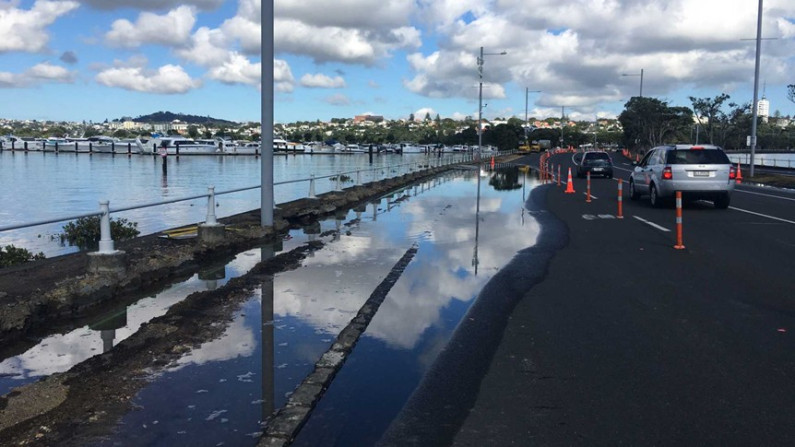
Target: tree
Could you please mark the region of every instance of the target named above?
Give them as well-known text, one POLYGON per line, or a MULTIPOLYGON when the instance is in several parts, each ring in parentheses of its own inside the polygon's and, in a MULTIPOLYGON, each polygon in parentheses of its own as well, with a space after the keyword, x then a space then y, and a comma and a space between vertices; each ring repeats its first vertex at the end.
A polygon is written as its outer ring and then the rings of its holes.
POLYGON ((698 98, 691 96, 689 98, 693 106, 693 110, 697 119, 699 125, 704 126, 709 137, 709 143, 714 145, 714 132, 717 127, 725 125, 726 121, 726 116, 721 110, 723 103, 731 97, 727 94, 723 93, 713 98, 698 98), (706 126, 705 124, 701 119, 706 118, 706 126))
POLYGON ((409 118, 409 122, 413 122, 415 121, 415 117, 413 113, 410 113, 409 118))
POLYGON ((632 97, 625 105, 625 109, 618 118, 624 129, 624 141, 626 146, 638 149, 649 148, 656 146, 668 141, 674 142, 678 139, 683 139, 681 135, 687 135, 693 123, 693 111, 686 107, 670 107, 667 102, 655 98, 641 97, 632 97))
POLYGON ((197 138, 199 135, 199 131, 198 127, 194 125, 189 125, 187 131, 188 129, 188 136, 193 139, 197 138))
POLYGON ((428 113, 427 111, 425 117, 424 121, 427 122, 429 122, 431 119, 429 111, 428 113))
POLYGON ((791 84, 787 86, 788 91, 787 95, 788 99, 794 103, 795 103, 795 84, 791 84))

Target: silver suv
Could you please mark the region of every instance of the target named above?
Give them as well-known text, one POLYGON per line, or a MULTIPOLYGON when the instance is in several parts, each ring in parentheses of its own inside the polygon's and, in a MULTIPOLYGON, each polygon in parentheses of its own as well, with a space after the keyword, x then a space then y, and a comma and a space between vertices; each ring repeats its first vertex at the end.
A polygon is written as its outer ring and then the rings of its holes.
POLYGON ((629 181, 629 195, 632 200, 638 199, 643 194, 648 194, 652 205, 658 207, 675 196, 676 191, 682 191, 683 198, 687 200, 707 199, 713 202, 716 208, 723 209, 727 208, 736 182, 736 169, 720 147, 712 145, 670 145, 656 147, 649 151, 635 166, 629 181))

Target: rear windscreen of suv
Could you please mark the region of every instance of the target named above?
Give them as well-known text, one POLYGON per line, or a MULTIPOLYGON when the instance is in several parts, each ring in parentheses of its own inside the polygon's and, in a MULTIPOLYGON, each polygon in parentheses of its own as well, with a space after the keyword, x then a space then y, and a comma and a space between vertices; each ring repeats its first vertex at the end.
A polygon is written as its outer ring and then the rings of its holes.
POLYGON ((604 161, 609 162, 611 161, 607 153, 586 153, 585 156, 585 161, 592 161, 590 162, 599 161, 604 161))
POLYGON ((694 150, 684 149, 682 150, 674 150, 668 151, 666 159, 666 164, 731 164, 730 160, 722 150, 696 149, 694 150))

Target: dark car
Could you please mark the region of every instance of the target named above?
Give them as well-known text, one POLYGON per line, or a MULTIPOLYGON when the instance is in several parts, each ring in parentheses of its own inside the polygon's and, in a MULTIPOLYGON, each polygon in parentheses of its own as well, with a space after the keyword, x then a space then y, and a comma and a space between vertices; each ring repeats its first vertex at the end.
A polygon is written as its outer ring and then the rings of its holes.
POLYGON ((613 178, 613 163, 608 153, 601 151, 589 151, 591 152, 577 153, 571 158, 576 167, 576 177, 583 178, 590 172, 592 177, 595 175, 600 175, 609 178, 613 178))

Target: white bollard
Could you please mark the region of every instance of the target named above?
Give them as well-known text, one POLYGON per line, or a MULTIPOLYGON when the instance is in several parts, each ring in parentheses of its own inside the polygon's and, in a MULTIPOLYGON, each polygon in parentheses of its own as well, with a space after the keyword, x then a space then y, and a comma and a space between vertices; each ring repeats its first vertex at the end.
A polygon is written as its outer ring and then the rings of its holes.
POLYGON ((315 178, 314 174, 310 174, 309 197, 308 195, 308 197, 312 199, 316 199, 315 184, 315 178))
POLYGON ((217 225, 217 222, 215 212, 215 203, 214 190, 214 186, 208 186, 208 205, 207 214, 206 218, 205 225, 217 225))
POLYGON ((104 200, 99 202, 100 206, 101 216, 100 227, 101 237, 99 243, 99 248, 98 253, 105 254, 110 254, 115 253, 114 241, 112 240, 110 223, 109 208, 109 200, 104 200))

